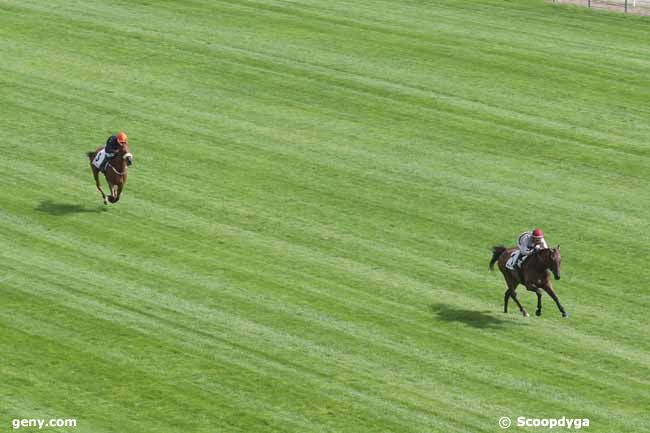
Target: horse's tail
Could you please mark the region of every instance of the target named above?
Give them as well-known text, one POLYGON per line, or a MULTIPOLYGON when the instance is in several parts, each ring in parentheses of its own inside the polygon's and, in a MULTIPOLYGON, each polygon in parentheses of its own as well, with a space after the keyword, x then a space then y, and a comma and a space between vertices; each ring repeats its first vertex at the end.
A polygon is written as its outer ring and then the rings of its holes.
POLYGON ((494 246, 492 249, 493 254, 489 266, 490 271, 492 271, 495 263, 496 263, 503 252, 507 250, 507 248, 501 245, 497 246, 494 246))
POLYGON ((89 152, 86 152, 87 157, 92 160, 94 158, 95 154, 95 152, 93 151, 89 152))

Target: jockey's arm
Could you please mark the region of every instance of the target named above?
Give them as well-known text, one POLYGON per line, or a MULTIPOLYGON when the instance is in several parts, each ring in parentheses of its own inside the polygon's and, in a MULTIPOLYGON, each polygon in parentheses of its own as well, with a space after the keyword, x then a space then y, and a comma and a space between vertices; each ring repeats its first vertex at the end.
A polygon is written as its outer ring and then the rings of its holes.
POLYGON ((108 153, 113 154, 119 151, 122 147, 117 140, 115 136, 111 136, 107 141, 105 147, 105 151, 108 153))
POLYGON ((548 248, 548 247, 545 241, 543 240, 541 243, 537 244, 533 244, 533 245, 530 251, 535 253, 548 248))
POLYGON ((110 144, 105 147, 105 149, 106 153, 110 154, 114 154, 118 152, 121 148, 121 146, 113 144, 110 144))
POLYGON ((533 250, 533 245, 530 244, 530 237, 524 236, 520 236, 518 244, 519 250, 520 250, 522 254, 527 255, 533 250))

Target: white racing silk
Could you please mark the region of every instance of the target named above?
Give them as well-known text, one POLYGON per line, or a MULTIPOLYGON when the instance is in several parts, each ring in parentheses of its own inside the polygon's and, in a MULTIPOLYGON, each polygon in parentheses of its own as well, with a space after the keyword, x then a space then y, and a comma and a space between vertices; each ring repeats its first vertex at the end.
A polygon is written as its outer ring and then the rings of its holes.
POLYGON ((543 237, 541 243, 537 245, 533 242, 532 232, 528 231, 521 234, 518 239, 518 245, 519 249, 524 255, 528 255, 532 253, 536 249, 545 249, 549 247, 543 237))

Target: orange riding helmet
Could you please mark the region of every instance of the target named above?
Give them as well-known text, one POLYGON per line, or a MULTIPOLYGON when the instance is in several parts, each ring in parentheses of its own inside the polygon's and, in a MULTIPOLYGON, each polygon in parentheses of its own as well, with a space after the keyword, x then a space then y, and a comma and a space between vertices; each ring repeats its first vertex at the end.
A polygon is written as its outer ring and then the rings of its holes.
POLYGON ((127 134, 123 132, 119 132, 116 136, 117 142, 121 145, 123 145, 127 144, 128 140, 127 134))

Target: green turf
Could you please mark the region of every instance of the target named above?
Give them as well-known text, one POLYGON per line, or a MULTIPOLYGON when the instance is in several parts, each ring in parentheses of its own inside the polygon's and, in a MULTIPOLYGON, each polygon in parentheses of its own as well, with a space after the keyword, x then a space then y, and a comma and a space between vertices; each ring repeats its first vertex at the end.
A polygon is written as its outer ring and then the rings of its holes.
MULTIPOLYGON (((500 416, 590 418, 589 433, 640 433, 649 426, 650 378, 648 233, 650 146, 650 20, 554 5, 542 1, 196 0, 174 1, 1 0, 0 9, 0 431, 8 431, 16 418, 77 418, 77 428, 46 431, 103 432, 418 432, 496 432, 500 416), (492 244, 512 244, 519 231, 536 226, 545 228, 549 242, 563 246, 563 278, 555 286, 571 317, 563 320, 551 300, 544 296, 544 316, 523 319, 512 304, 510 315, 501 313, 504 285, 501 275, 486 271, 492 244), (94 187, 84 152, 101 145, 110 131, 127 130, 135 162, 121 202, 105 208, 94 187)), ((520 290, 520 300, 533 312, 536 296, 520 290)))

